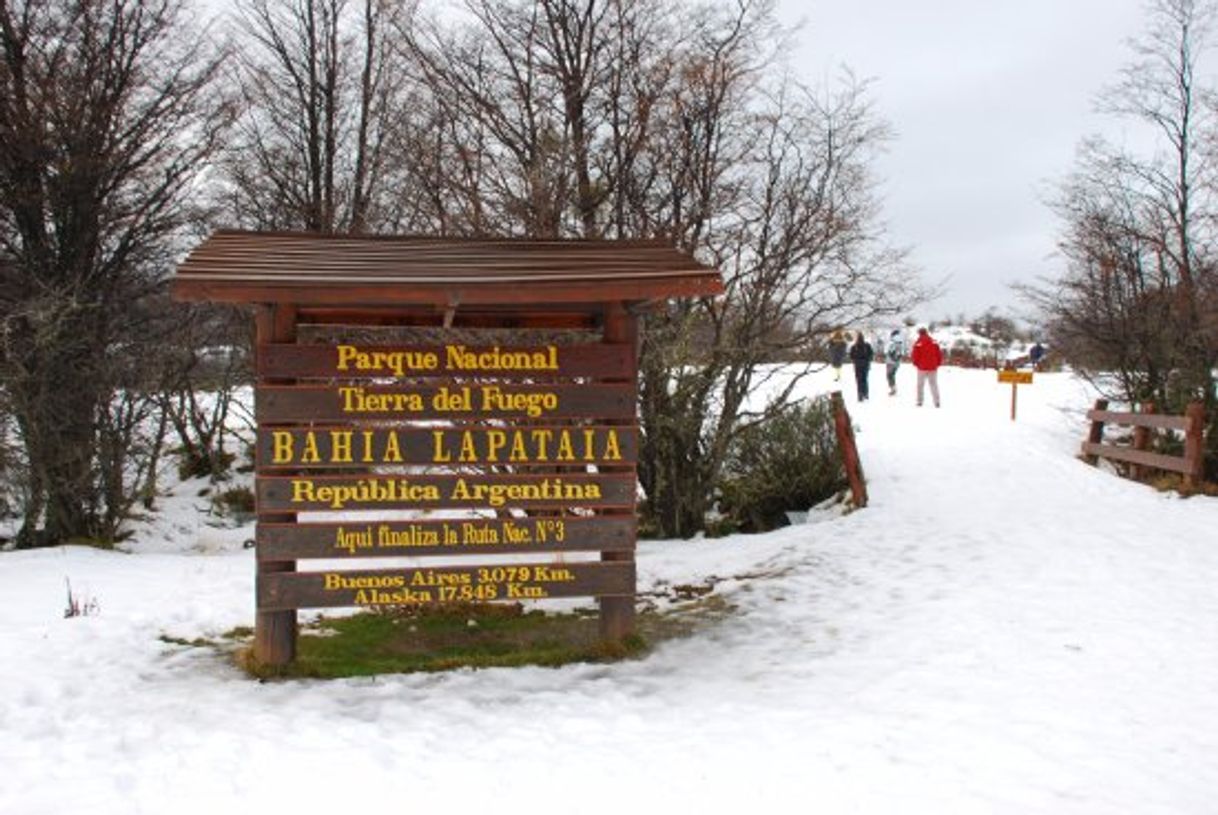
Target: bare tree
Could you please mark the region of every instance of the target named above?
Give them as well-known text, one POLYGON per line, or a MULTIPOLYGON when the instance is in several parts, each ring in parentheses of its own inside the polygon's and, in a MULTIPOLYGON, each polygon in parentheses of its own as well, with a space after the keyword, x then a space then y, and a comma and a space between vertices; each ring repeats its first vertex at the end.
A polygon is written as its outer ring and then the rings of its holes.
MULTIPOLYGON (((811 363, 777 366, 777 361, 808 360, 807 350, 839 324, 897 315, 924 294, 912 281, 902 253, 885 246, 869 165, 888 133, 870 110, 862 87, 849 82, 833 93, 818 94, 792 83, 782 83, 751 119, 732 129, 749 146, 713 194, 731 196, 731 205, 714 204, 704 252, 725 273, 726 297, 673 304, 649 317, 642 363, 642 423, 645 435, 639 471, 654 521, 665 535, 688 536, 702 529, 716 483, 734 439, 753 426, 780 414, 790 403, 799 382, 811 371, 811 363)), ((718 155, 733 154, 739 148, 723 142, 718 155)))
POLYGON ((399 57, 391 39, 409 10, 397 0, 241 0, 239 6, 239 40, 238 81, 244 106, 237 137, 224 162, 231 214, 238 224, 261 229, 299 229, 321 232, 361 232, 393 225, 397 208, 392 198, 402 190, 389 160, 394 140, 409 129, 399 57))
POLYGON ((1218 359, 1218 332, 1212 316, 1217 288, 1215 245, 1218 240, 1214 100, 1212 89, 1199 83, 1198 64, 1213 42, 1215 6, 1198 0, 1154 0, 1146 32, 1131 43, 1135 55, 1117 83, 1102 94, 1099 108, 1125 121, 1144 126, 1157 140, 1150 155, 1137 155, 1095 136, 1082 144, 1076 168, 1051 203, 1065 227, 1060 246, 1068 268, 1060 281, 1027 290, 1029 297, 1043 308, 1055 342, 1079 369, 1112 396, 1130 402, 1152 399, 1169 410, 1197 397, 1214 406, 1213 368, 1218 359))
POLYGON ((48 0, 0 0, 0 253, 8 261, 0 267, 0 378, 11 402, 28 466, 27 497, 19 545, 104 535, 109 525, 102 516, 106 499, 97 468, 99 428, 112 407, 109 400, 122 380, 121 367, 112 364, 141 324, 130 319, 131 307, 160 286, 182 227, 191 219, 191 186, 214 149, 231 108, 211 91, 221 59, 207 36, 185 32, 184 12, 174 0, 89 0, 65 4, 48 0))
POLYGON ((236 454, 227 447, 234 434, 231 421, 239 411, 238 388, 253 381, 251 320, 247 311, 236 307, 208 304, 175 304, 173 308, 177 329, 163 344, 155 393, 159 415, 177 439, 182 474, 191 477, 208 477, 215 480, 227 474, 236 454))
POLYGON ((769 404, 755 405, 752 395, 776 383, 769 362, 806 356, 813 340, 844 321, 898 313, 918 297, 900 253, 885 248, 869 166, 889 134, 867 104, 865 88, 848 77, 835 92, 815 93, 775 73, 782 39, 769 3, 746 0, 725 5, 658 4, 634 0, 546 1, 468 0, 466 22, 425 21, 402 33, 420 86, 429 89, 438 123, 425 179, 417 185, 435 198, 434 221, 449 233, 666 239, 725 271, 727 298, 665 304, 645 316, 640 413, 644 434, 639 471, 653 519, 665 535, 689 535, 700 530, 730 442, 740 431, 779 412, 806 370, 786 371, 769 404))

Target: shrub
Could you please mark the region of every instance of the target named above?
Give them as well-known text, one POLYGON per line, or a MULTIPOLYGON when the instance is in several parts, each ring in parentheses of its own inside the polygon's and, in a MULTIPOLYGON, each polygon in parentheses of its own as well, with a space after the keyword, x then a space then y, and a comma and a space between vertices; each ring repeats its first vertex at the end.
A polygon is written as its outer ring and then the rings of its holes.
POLYGON ((846 482, 829 399, 822 398, 803 402, 739 434, 729 452, 726 477, 719 483, 720 509, 742 531, 760 532, 786 525, 786 511, 804 511, 845 488, 846 482))
POLYGON ((181 480, 206 477, 215 478, 221 478, 228 474, 235 459, 235 455, 231 453, 212 450, 204 451, 200 450, 192 451, 180 448, 176 451, 179 456, 178 473, 181 480))
POLYGON ((236 517, 252 514, 255 510, 255 498, 251 488, 244 486, 236 486, 223 491, 216 496, 215 502, 223 513, 236 517))

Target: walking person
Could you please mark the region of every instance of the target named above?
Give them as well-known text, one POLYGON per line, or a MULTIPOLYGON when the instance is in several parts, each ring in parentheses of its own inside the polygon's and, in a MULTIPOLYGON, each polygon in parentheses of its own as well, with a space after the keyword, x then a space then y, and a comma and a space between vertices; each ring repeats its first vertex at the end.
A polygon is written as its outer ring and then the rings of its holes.
POLYGON ((868 381, 870 365, 874 356, 872 345, 866 341, 864 333, 859 331, 855 341, 850 347, 849 353, 853 364, 858 394, 858 401, 866 401, 869 397, 868 381))
POLYGON ((847 349, 847 338, 845 338, 840 330, 835 330, 831 336, 828 345, 830 357, 830 363, 834 370, 834 381, 840 381, 841 369, 845 361, 847 349))
POLYGON ((1041 362, 1045 353, 1045 349, 1038 340, 1031 348, 1029 352, 1029 358, 1032 368, 1036 371, 1041 371, 1041 362))
POLYGON ((912 362, 917 370, 917 395, 916 402, 919 407, 923 405, 925 385, 929 383, 932 398, 936 408, 940 407, 940 396, 937 381, 937 371, 942 362, 942 351, 940 347, 930 335, 926 328, 918 328, 918 337, 913 346, 910 356, 912 362))
POLYGON ((884 353, 886 368, 886 374, 890 397, 896 395, 896 373, 905 354, 904 340, 899 329, 894 329, 890 334, 884 353))

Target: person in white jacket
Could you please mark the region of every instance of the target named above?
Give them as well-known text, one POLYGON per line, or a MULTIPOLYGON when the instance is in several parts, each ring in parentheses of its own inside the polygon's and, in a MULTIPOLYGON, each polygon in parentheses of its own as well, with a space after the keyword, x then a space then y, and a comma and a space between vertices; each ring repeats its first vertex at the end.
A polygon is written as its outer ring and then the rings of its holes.
POLYGON ((890 396, 896 395, 896 374, 901 362, 905 355, 905 346, 904 339, 899 329, 893 329, 884 350, 884 354, 886 365, 886 373, 890 396))

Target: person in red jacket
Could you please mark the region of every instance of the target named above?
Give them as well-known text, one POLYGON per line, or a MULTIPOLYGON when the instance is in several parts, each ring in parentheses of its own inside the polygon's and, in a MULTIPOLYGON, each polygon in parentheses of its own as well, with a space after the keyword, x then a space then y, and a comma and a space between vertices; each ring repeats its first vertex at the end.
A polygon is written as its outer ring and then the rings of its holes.
POLYGON ((940 407, 940 397, 937 382, 937 371, 942 362, 942 352, 940 347, 929 334, 926 328, 918 328, 918 337, 912 348, 910 358, 917 371, 917 405, 922 406, 925 386, 928 382, 935 407, 940 407))

